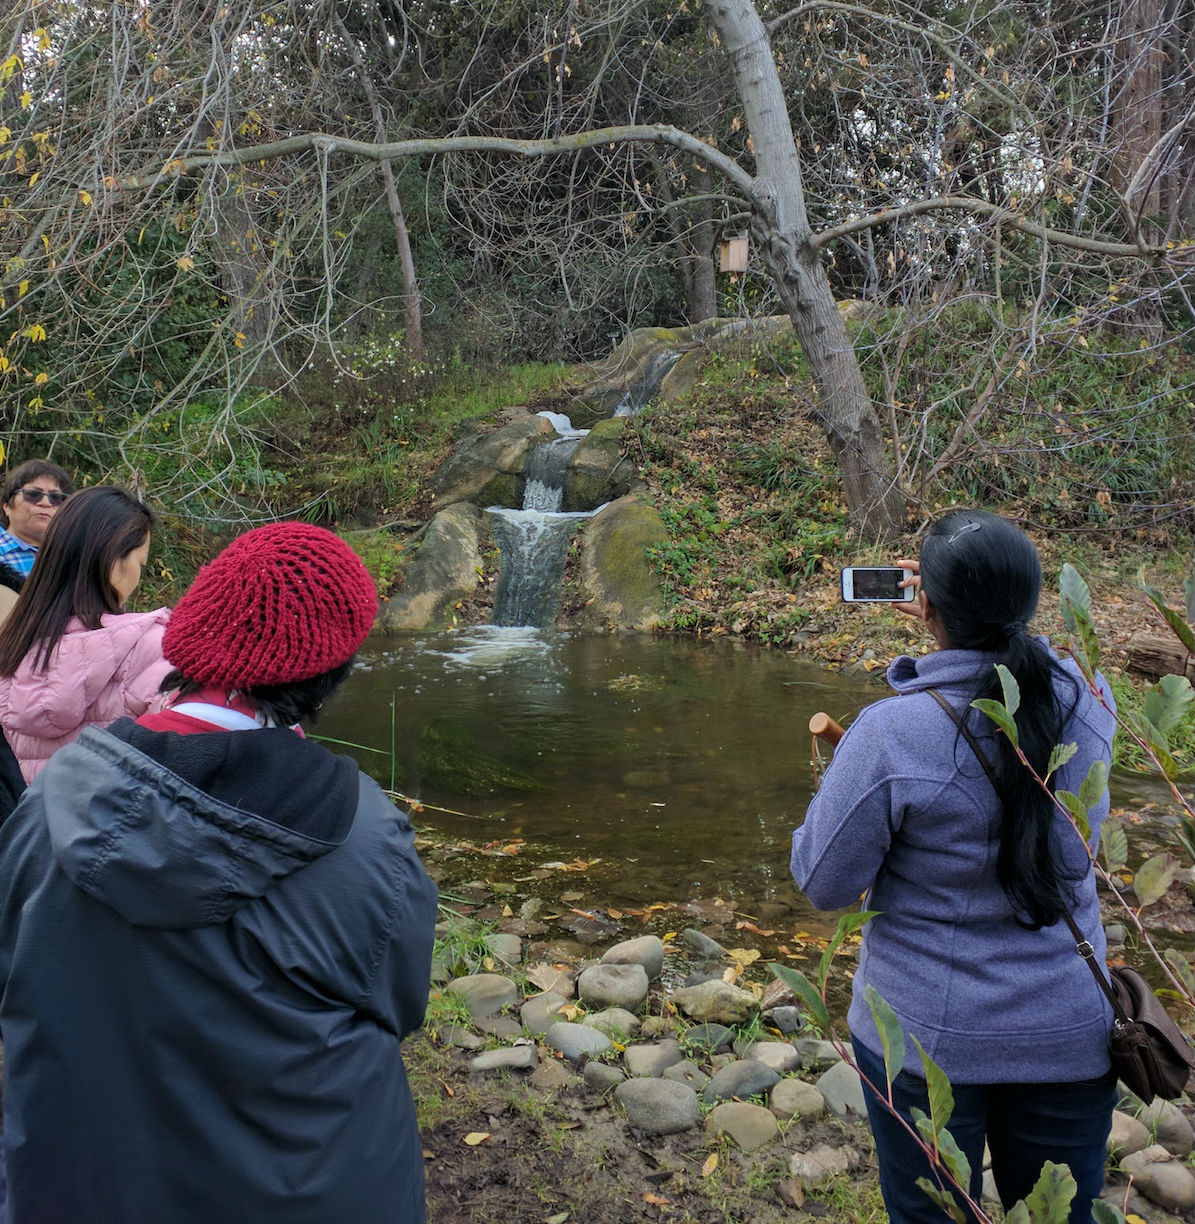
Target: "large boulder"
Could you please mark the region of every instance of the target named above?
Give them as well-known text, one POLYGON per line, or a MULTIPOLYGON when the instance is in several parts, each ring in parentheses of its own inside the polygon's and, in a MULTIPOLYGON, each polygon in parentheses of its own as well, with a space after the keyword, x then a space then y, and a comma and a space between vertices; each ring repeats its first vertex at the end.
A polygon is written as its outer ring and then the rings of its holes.
POLYGON ((598 421, 580 442, 570 461, 565 478, 562 509, 566 511, 585 511, 627 495, 634 472, 632 466, 622 453, 622 437, 626 422, 625 416, 598 421))
POLYGON ((647 549, 668 543, 667 531, 657 509, 637 495, 629 495, 611 503, 583 525, 584 547, 581 556, 581 585, 586 604, 579 619, 592 624, 648 631, 662 622, 665 610, 662 584, 649 561, 647 549))
POLYGON ((441 627, 452 622, 455 605, 472 594, 478 585, 482 564, 479 540, 482 513, 469 502, 460 502, 440 511, 429 524, 415 558, 405 570, 403 587, 382 609, 378 625, 384 632, 441 627))
POLYGON ((470 437, 436 471, 432 483, 438 505, 468 501, 483 509, 491 505, 517 507, 521 505, 521 477, 528 453, 539 441, 556 435, 552 423, 545 417, 528 413, 495 431, 470 437))

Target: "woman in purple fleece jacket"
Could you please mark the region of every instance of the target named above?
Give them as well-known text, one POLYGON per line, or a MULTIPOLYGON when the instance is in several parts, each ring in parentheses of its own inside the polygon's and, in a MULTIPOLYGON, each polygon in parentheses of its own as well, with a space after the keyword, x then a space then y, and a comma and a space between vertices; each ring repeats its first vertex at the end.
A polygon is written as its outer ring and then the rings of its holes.
MULTIPOLYGON (((866 927, 848 1020, 859 1069, 882 1090, 886 1086, 881 1044, 863 992, 871 984, 952 1081, 956 1103, 949 1129, 972 1164, 971 1196, 978 1201, 985 1139, 1005 1207, 1028 1194, 1046 1160, 1069 1165, 1078 1185, 1069 1224, 1086 1224, 1100 1189, 1115 1091, 1107 1053, 1112 1014, 1061 917, 1068 909, 1102 960, 1106 950, 1093 875, 1082 839, 1016 759, 1008 740, 969 703, 977 697, 1001 697, 995 663, 1007 666, 1021 687, 1017 737, 1029 760, 1043 777, 1053 745, 1074 742, 1078 750, 1050 781, 1076 794, 1093 761, 1109 762, 1114 723, 1111 697, 1102 676, 1097 697, 1070 660, 1064 662, 1026 628, 1036 609, 1041 582, 1040 562, 1032 542, 1013 525, 984 511, 955 511, 931 525, 919 555, 920 610, 938 648, 922 658, 898 657, 887 675, 897 694, 863 710, 844 737, 793 841, 792 875, 813 904, 823 909, 849 906, 866 890, 866 907, 881 912, 866 927), (931 690, 936 689, 965 721, 994 769, 998 790, 931 690)), ((923 1154, 883 1104, 868 1095, 883 1194, 892 1224, 940 1224, 948 1218, 915 1183, 932 1172, 923 1154)), ((923 1068, 911 1039, 893 1097, 906 1120, 914 1106, 929 1112, 923 1068)), ((1106 792, 1089 811, 1093 850, 1109 806, 1106 792)))

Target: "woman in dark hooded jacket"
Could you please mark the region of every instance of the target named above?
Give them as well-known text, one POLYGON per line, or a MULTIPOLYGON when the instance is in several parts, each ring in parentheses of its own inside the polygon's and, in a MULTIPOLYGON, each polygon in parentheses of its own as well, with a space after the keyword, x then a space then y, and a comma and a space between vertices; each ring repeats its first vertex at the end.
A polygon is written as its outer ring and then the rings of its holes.
POLYGON ((172 615, 163 645, 178 693, 166 711, 87 730, 53 757, 0 832, 0 1023, 6 1052, 4 1137, 12 1224, 130 1224, 134 1221, 221 1224, 417 1224, 424 1219, 422 1150, 398 1044, 422 1019, 428 987, 437 893, 414 852, 412 825, 353 761, 305 738, 298 728, 344 679, 377 611, 376 588, 358 557, 331 532, 290 522, 249 531, 203 569, 172 615))

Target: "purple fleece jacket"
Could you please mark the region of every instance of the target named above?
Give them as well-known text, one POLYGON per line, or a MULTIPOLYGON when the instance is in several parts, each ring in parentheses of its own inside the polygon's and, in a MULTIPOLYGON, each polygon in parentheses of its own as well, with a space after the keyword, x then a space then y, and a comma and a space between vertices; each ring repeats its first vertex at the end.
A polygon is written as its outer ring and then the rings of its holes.
MULTIPOLYGON (((882 912, 865 927, 848 1020, 852 1035, 878 1054, 883 1049, 863 993, 869 983, 892 1006, 906 1034, 911 1032, 955 1083, 1073 1082, 1106 1073, 1111 1011, 1063 921, 1034 932, 1019 927, 996 875, 1000 805, 983 768, 946 713, 925 690, 935 687, 962 713, 979 675, 994 664, 992 656, 976 651, 944 649, 917 660, 902 655, 889 667, 888 681, 901 696, 882 700, 862 710, 839 745, 803 823, 793 834, 792 875, 812 903, 822 910, 851 906, 867 889, 866 908, 882 912)), ((1063 664, 1079 684, 1079 700, 1062 738, 1079 749, 1058 774, 1058 788, 1077 792, 1093 761, 1109 761, 1115 719, 1090 692, 1072 660, 1063 664)), ((1079 883, 1074 917, 1103 963, 1106 948, 1092 871, 1079 883)), ((1055 840, 1059 860, 1074 872, 1087 867, 1087 855, 1073 827, 1059 814, 1055 840)), ((992 761, 998 752, 991 720, 971 709, 968 725, 992 761)), ((1094 846, 1108 811, 1107 793, 1089 811, 1094 846)), ((924 1074, 916 1047, 908 1040, 905 1068, 920 1077, 924 1074)), ((1099 678, 1101 693, 1112 704, 1105 680, 1099 678)))

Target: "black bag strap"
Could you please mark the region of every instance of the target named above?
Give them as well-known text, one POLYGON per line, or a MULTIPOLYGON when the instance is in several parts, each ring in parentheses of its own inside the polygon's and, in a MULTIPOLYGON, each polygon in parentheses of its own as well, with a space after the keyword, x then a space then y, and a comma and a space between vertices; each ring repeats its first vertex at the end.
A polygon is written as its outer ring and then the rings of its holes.
MULTIPOLYGON (((1129 1020, 1120 1001, 1105 975, 1096 964, 1094 948, 1078 927, 1069 911, 1064 910, 1062 916, 1075 940, 1076 952, 1084 959, 1111 1006, 1119 1024, 1127 1025, 1129 1020)), ((988 777, 1002 803, 1003 799, 993 767, 976 739, 956 710, 936 688, 925 689, 948 714, 972 750, 988 777)))

